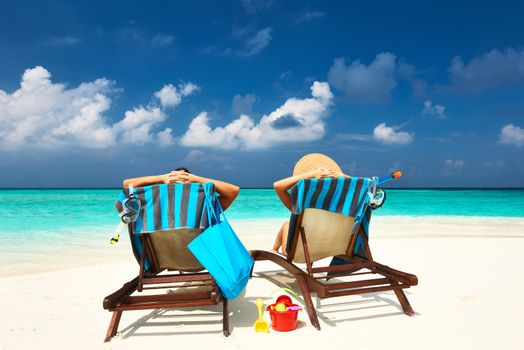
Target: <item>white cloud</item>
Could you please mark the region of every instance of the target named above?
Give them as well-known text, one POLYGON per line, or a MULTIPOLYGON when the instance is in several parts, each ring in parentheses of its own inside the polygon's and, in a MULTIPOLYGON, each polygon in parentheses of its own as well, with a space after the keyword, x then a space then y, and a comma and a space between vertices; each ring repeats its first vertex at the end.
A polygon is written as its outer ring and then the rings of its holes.
POLYGON ((239 57, 243 58, 255 56, 262 52, 270 43, 272 39, 272 27, 257 30, 253 24, 243 27, 233 26, 232 33, 232 37, 236 40, 241 42, 238 47, 228 47, 224 49, 213 45, 204 48, 203 52, 210 54, 216 54, 221 56, 234 57, 239 57))
POLYGON ((431 100, 426 100, 424 103, 424 108, 422 112, 422 116, 431 119, 446 119, 445 107, 443 105, 437 104, 433 105, 431 100))
POLYGON ((374 61, 367 65, 363 64, 358 60, 353 61, 350 65, 346 65, 345 59, 341 58, 335 60, 328 74, 328 79, 329 83, 342 92, 351 100, 364 103, 379 103, 389 101, 391 91, 396 87, 396 56, 388 52, 377 54, 374 61))
POLYGON ((374 128, 373 133, 373 137, 378 141, 385 144, 407 144, 413 141, 414 135, 415 134, 401 131, 397 131, 400 127, 388 127, 384 122, 374 128))
POLYGON ((190 147, 213 147, 227 149, 241 148, 246 149, 261 149, 281 144, 317 140, 323 137, 325 132, 324 118, 331 103, 333 96, 327 83, 323 82, 314 82, 311 87, 312 97, 303 99, 289 98, 284 104, 268 115, 264 115, 257 124, 250 116, 242 115, 224 127, 211 128, 209 124, 210 118, 206 112, 200 113, 190 124, 188 129, 181 139, 181 144, 190 147))
POLYGON ((228 163, 226 163, 222 165, 221 168, 224 171, 231 171, 235 170, 235 167, 232 165, 228 163))
POLYGON ((295 23, 297 24, 308 23, 314 20, 319 19, 325 17, 326 13, 322 11, 318 11, 310 10, 306 8, 303 13, 296 18, 295 23))
POLYGON ((191 122, 187 131, 182 137, 181 142, 182 145, 190 147, 215 147, 227 149, 231 149, 241 147, 247 137, 247 135, 254 126, 252 119, 245 115, 242 115, 239 119, 235 120, 225 127, 218 127, 213 130, 209 125, 210 118, 206 112, 202 112, 191 122))
POLYGON ((243 96, 237 94, 233 97, 232 104, 232 110, 235 115, 247 114, 251 114, 253 105, 257 100, 257 96, 253 94, 247 94, 243 96))
POLYGON ((147 30, 142 29, 136 25, 136 22, 132 21, 124 27, 119 29, 117 33, 121 42, 124 43, 142 46, 145 47, 151 47, 157 49, 166 48, 172 46, 175 38, 173 35, 161 33, 154 33, 147 30))
POLYGON ((189 151, 185 158, 184 162, 190 166, 194 166, 198 168, 217 168, 218 165, 222 170, 229 171, 235 169, 231 164, 231 159, 228 157, 214 154, 209 152, 205 152, 197 149, 192 149, 194 150, 189 151))
POLYGON ((372 141, 373 139, 373 135, 368 134, 350 133, 338 133, 340 134, 335 134, 334 141, 336 142, 355 141, 359 141, 363 142, 372 141))
POLYGON ((470 131, 471 132, 451 132, 446 135, 440 136, 428 137, 432 140, 442 144, 451 144, 456 143, 465 142, 470 144, 477 141, 479 136, 475 133, 470 131))
POLYGON ((482 166, 482 167, 494 169, 495 168, 500 168, 504 167, 506 163, 502 160, 497 160, 495 161, 485 161, 481 164, 482 166))
POLYGON ((476 57, 465 63, 460 56, 454 57, 448 70, 450 82, 448 86, 441 87, 441 88, 459 91, 472 92, 479 92, 486 89, 501 86, 508 85, 524 81, 524 49, 514 49, 510 48, 503 51, 494 49, 489 52, 476 57))
POLYGON ((182 100, 182 97, 188 96, 194 92, 198 91, 200 88, 196 85, 190 82, 186 83, 179 84, 178 89, 171 84, 164 85, 162 89, 158 91, 154 94, 160 101, 163 108, 174 107, 180 104, 182 100))
MULTIPOLYGON (((63 84, 53 83, 49 72, 40 66, 25 71, 21 79, 20 88, 11 93, 0 90, 0 146, 5 150, 39 149, 69 149, 74 148, 105 149, 121 143, 135 144, 158 143, 165 145, 173 142, 170 128, 156 134, 156 129, 168 118, 162 109, 152 104, 145 107, 138 107, 126 112, 123 119, 113 124, 105 114, 111 106, 111 95, 120 91, 114 87, 114 82, 103 78, 81 84, 77 87, 68 88, 63 84)), ((195 90, 194 84, 180 87, 180 94, 185 95, 195 90)))
POLYGON ((462 160, 457 160, 447 159, 444 163, 443 167, 440 172, 441 177, 442 176, 454 176, 462 174, 465 166, 465 162, 462 160))
POLYGON ((143 107, 141 106, 130 111, 126 111, 124 119, 113 125, 113 131, 120 136, 123 142, 131 144, 135 144, 142 145, 154 141, 154 137, 152 133, 152 129, 166 120, 167 116, 160 108, 151 106, 143 107))
POLYGON ((58 37, 52 38, 44 42, 44 44, 52 46, 69 46, 74 45, 82 41, 81 40, 80 38, 69 36, 65 36, 67 37, 58 37))
POLYGON ((114 144, 115 139, 103 113, 109 108, 111 99, 107 96, 115 91, 113 82, 106 79, 100 79, 87 83, 83 83, 76 88, 66 89, 64 85, 51 83, 51 75, 44 67, 38 66, 24 72, 19 89, 10 94, 0 90, 0 144, 7 149, 19 149, 28 145, 48 148, 59 147, 73 142, 80 147, 95 148, 105 148, 114 144))
POLYGON ((188 82, 189 83, 184 83, 179 85, 179 88, 183 96, 188 96, 195 92, 199 91, 200 89, 200 87, 195 84, 188 82))
POLYGON ((273 0, 240 0, 240 1, 246 12, 252 15, 254 15, 261 12, 269 10, 273 2, 273 0))
POLYGON ((250 23, 244 26, 235 24, 233 24, 231 32, 231 36, 236 39, 242 40, 243 39, 249 35, 254 31, 255 27, 254 23, 250 23))
POLYGON ((428 85, 427 81, 426 81, 422 79, 412 79, 410 81, 413 91, 414 95, 418 97, 425 97, 427 94, 428 85))
POLYGON ((194 149, 189 152, 188 153, 185 158, 185 162, 192 164, 199 163, 206 157, 207 153, 201 150, 194 149))
POLYGON ((160 48, 167 47, 171 46, 174 41, 174 36, 159 33, 153 36, 150 41, 152 46, 156 48, 160 48))
POLYGON ((449 169, 461 169, 463 168, 465 163, 464 162, 463 160, 456 160, 448 159, 444 162, 444 166, 449 169))
POLYGON ((512 145, 519 147, 524 146, 524 129, 521 128, 512 124, 508 124, 503 126, 500 133, 499 142, 503 144, 507 144, 512 145))
POLYGON ((172 130, 171 128, 167 128, 157 133, 157 139, 160 145, 163 146, 169 146, 173 144, 174 144, 174 139, 172 135, 172 130))
POLYGON ((424 80, 417 77, 423 72, 417 71, 413 65, 401 61, 398 65, 397 70, 397 75, 401 78, 409 82, 412 88, 414 95, 418 97, 425 97, 427 94, 428 83, 424 80))
POLYGON ((239 54, 237 55, 247 57, 254 56, 260 53, 264 48, 268 46, 272 38, 271 33, 272 29, 269 27, 264 29, 259 30, 255 35, 247 39, 245 43, 245 49, 237 53, 239 54))
POLYGON ((398 171, 402 169, 402 162, 399 160, 395 160, 397 161, 394 161, 388 171, 391 173, 394 172, 398 171))
POLYGON ((280 74, 279 79, 282 80, 286 80, 290 78, 293 74, 294 73, 290 70, 287 70, 280 74))

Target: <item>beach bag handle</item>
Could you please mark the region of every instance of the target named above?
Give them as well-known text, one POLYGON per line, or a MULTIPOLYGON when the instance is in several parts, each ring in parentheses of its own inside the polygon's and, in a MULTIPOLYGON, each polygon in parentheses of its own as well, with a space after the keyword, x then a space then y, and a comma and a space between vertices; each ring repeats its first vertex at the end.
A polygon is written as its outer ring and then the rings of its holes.
POLYGON ((223 214, 223 210, 219 202, 214 205, 212 201, 214 198, 218 201, 216 193, 210 195, 210 190, 211 182, 203 185, 205 196, 205 202, 208 218, 208 227, 199 235, 189 243, 187 247, 212 276, 221 290, 225 298, 230 299, 236 298, 244 289, 249 279, 254 262, 252 257, 237 236, 223 214))
POLYGON ((203 185, 204 192, 205 196, 205 201, 204 201, 208 215, 208 218, 213 218, 216 224, 221 223, 223 220, 229 223, 220 203, 217 193, 213 190, 213 194, 210 194, 210 187, 214 184, 210 182, 203 185), (213 200, 216 202, 213 204, 213 200))
POLYGON ((209 226, 213 226, 212 225, 211 219, 214 219, 216 224, 221 223, 220 216, 224 214, 216 193, 215 191, 211 196, 210 187, 214 184, 210 182, 203 184, 204 195, 204 204, 206 208, 209 222, 209 226), (216 205, 217 204, 213 205, 213 200, 216 200, 216 204, 218 201, 218 206, 219 212, 217 216, 216 209, 217 209, 216 205))

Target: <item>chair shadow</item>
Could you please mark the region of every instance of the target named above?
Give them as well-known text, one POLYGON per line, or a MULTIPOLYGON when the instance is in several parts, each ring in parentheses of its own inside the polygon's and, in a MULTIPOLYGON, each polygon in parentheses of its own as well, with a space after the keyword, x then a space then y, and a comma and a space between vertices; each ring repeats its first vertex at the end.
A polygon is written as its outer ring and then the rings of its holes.
MULTIPOLYGON (((175 309, 155 309, 133 322, 129 325, 118 332, 123 339, 127 339, 135 336, 150 336, 167 335, 184 334, 188 335, 209 334, 222 334, 222 325, 223 305, 220 303, 216 305, 196 306, 179 307, 175 309), (139 331, 150 327, 171 327, 177 329, 172 331, 154 332, 139 332, 139 331), (209 330, 191 330, 191 325, 210 325, 209 330), (199 320, 190 320, 198 315, 199 320), (172 313, 177 311, 177 315, 172 313)), ((232 318, 232 307, 233 301, 228 300, 229 330, 231 334, 235 326, 231 323, 232 318)), ((245 291, 236 299, 242 298, 245 294, 245 291)), ((166 290, 166 293, 171 293, 173 290, 166 290)), ((190 285, 192 283, 186 283, 184 286, 190 285)))
MULTIPOLYGON (((401 315, 404 315, 404 312, 394 293, 378 292, 358 295, 354 297, 360 297, 360 300, 355 300, 331 303, 323 308, 320 305, 322 300, 313 294, 313 303, 317 305, 315 307, 318 318, 331 327, 336 327, 337 323, 348 321, 354 321, 372 319, 376 319, 401 315), (371 315, 332 319, 329 315, 344 312, 348 312, 360 310, 379 310, 382 308, 389 308, 391 307, 395 308, 399 311, 395 312, 379 313, 371 315), (392 298, 384 296, 391 293, 392 298)), ((255 272, 253 278, 257 275, 271 282, 278 287, 283 288, 288 288, 297 292, 301 290, 298 284, 291 274, 284 270, 271 270, 273 271, 255 272)), ((415 312, 415 315, 420 315, 419 313, 415 312)), ((304 300, 300 300, 304 305, 304 300)))
MULTIPOLYGON (((136 320, 118 332, 123 340, 132 337, 140 337, 183 334, 188 335, 211 334, 222 334, 222 304, 217 305, 176 308, 182 313, 178 314, 169 313, 174 309, 156 309, 136 320), (168 327, 175 328, 171 331, 147 332, 139 332, 150 327, 168 327), (209 330, 191 330, 191 325, 209 325, 209 330), (198 320, 190 320, 195 316, 201 316, 198 320)), ((337 323, 380 318, 403 315, 404 313, 394 294, 393 299, 384 296, 385 292, 357 295, 362 299, 339 302, 332 302, 328 305, 320 306, 320 298, 313 298, 314 304, 316 299, 317 304, 315 308, 319 319, 331 327, 336 327, 337 323), (397 312, 380 313, 371 315, 342 318, 329 317, 334 314, 360 310, 378 310, 395 306, 397 312)), ((245 297, 246 289, 236 299, 228 301, 228 313, 230 334, 236 328, 251 327, 259 316, 255 301, 258 297, 245 297)), ((262 278, 274 284, 276 288, 288 288, 295 291, 300 296, 300 288, 294 277, 282 269, 260 272, 254 272, 252 278, 262 278)), ((307 321, 298 321, 297 328, 311 326, 306 315, 307 321)), ((304 300, 300 298, 300 302, 304 305, 304 300)), ((416 311, 414 315, 420 315, 416 311)))
MULTIPOLYGON (((173 314, 171 309, 156 309, 141 317, 129 325, 118 332, 123 339, 127 339, 131 337, 184 334, 188 335, 209 334, 218 334, 222 333, 222 304, 217 305, 189 307, 182 307, 175 309, 181 313, 173 314), (139 332, 142 330, 154 327, 169 327, 176 328, 172 331, 154 332, 139 332), (191 330, 191 325, 205 325, 209 324, 209 331, 195 330, 191 330), (192 316, 206 316, 205 320, 200 317, 198 320, 192 321, 192 316)), ((246 290, 244 290, 235 300, 228 300, 229 329, 232 334, 235 328, 252 327, 258 316, 258 312, 256 304, 257 297, 246 297, 246 290)), ((305 322, 299 322, 298 327, 306 326, 305 322)))
POLYGON ((187 311, 191 311, 191 314, 169 314, 174 309, 156 309, 143 316, 118 332, 124 340, 133 337, 142 337, 164 335, 169 335, 184 334, 188 335, 209 334, 222 334, 222 304, 204 307, 183 307, 175 309, 181 312, 187 311), (151 327, 170 327, 173 331, 139 332, 151 327), (209 330, 191 330, 191 325, 210 325, 209 330), (194 316, 199 316, 199 320, 190 320, 194 316), (201 313, 195 313, 195 311, 204 311, 201 313), (206 320, 201 318, 206 316, 206 320))

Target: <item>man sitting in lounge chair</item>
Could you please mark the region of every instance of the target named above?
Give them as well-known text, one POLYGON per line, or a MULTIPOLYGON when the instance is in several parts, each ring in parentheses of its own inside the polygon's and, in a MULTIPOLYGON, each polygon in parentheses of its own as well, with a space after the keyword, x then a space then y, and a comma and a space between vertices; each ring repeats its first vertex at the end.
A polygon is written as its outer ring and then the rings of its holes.
POLYGON ((128 226, 133 253, 139 264, 139 275, 116 291, 104 298, 103 308, 113 313, 105 338, 106 342, 116 335, 123 311, 155 309, 167 309, 191 306, 217 305, 222 303, 222 331, 225 336, 229 335, 229 315, 226 298, 209 272, 205 271, 202 265, 187 247, 206 227, 211 220, 208 216, 214 209, 205 206, 206 198, 209 205, 215 206, 213 202, 217 191, 220 204, 224 209, 230 206, 239 193, 239 187, 232 184, 191 174, 187 168, 179 168, 167 174, 140 177, 123 180, 124 189, 114 207, 120 213, 125 208, 137 210, 136 217, 128 226), (140 205, 126 204, 130 198, 138 198, 140 205))
POLYGON ((161 175, 156 175, 125 179, 123 182, 123 187, 126 188, 130 186, 137 187, 141 187, 154 184, 171 184, 179 182, 184 183, 202 183, 213 182, 214 184, 215 191, 220 194, 219 199, 221 205, 224 211, 229 207, 238 195, 240 189, 238 186, 225 182, 213 179, 203 177, 193 174, 186 167, 180 167, 169 173, 161 175))

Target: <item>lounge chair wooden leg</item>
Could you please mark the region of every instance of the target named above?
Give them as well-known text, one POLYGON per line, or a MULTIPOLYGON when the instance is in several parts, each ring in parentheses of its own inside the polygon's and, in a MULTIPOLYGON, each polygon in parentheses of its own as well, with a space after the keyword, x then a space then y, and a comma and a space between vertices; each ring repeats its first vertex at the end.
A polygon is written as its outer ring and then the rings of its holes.
POLYGON ((251 279, 253 274, 254 268, 254 264, 255 266, 254 262, 253 264, 250 271, 249 278, 250 279, 251 279))
POLYGON ((138 281, 137 290, 138 292, 142 292, 143 288, 143 280, 145 272, 146 248, 147 250, 145 237, 143 234, 141 238, 142 244, 142 249, 140 261, 139 277, 138 281))
POLYGON ((230 335, 229 328, 229 323, 228 304, 228 300, 229 299, 225 298, 223 300, 223 333, 225 337, 228 337, 230 335))
POLYGON ((414 316, 414 312, 403 290, 399 289, 395 289, 395 293, 402 307, 405 314, 409 316, 414 316))
POLYGON ((115 336, 117 332, 122 313, 122 311, 114 311, 110 322, 104 342, 109 342, 113 336, 115 336))
POLYGON ((305 302, 310 321, 314 327, 318 330, 320 330, 320 326, 316 312, 315 308, 314 308, 309 289, 305 280, 303 276, 297 275, 296 276, 297 282, 299 283, 304 301, 305 302))

